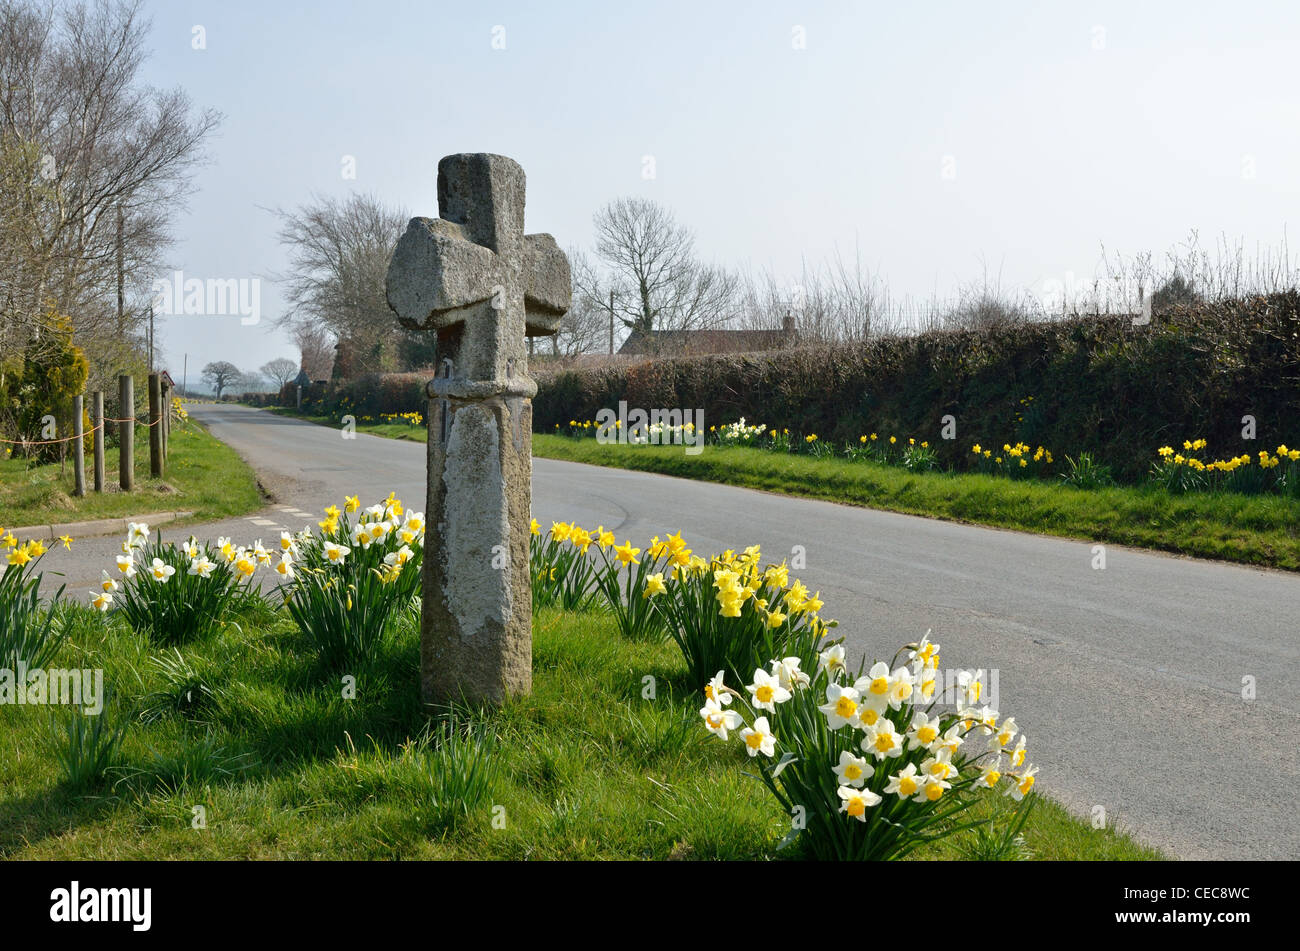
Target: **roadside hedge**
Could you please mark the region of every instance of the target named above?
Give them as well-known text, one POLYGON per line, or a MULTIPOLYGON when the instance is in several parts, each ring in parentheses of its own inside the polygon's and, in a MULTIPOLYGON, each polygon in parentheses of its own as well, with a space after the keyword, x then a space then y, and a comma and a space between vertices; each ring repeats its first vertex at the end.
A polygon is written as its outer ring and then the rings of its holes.
POLYGON ((667 359, 541 374, 533 412, 536 431, 549 432, 626 401, 629 408, 703 409, 706 425, 720 425, 743 416, 750 422, 788 429, 797 440, 813 432, 821 439, 849 443, 870 432, 929 440, 945 465, 968 469, 972 443, 998 447, 1018 441, 1047 447, 1060 460, 1087 450, 1125 480, 1145 475, 1159 446, 1204 437, 1216 458, 1277 447, 1279 442, 1300 443, 1300 292, 1288 293, 1172 309, 1140 327, 1127 316, 1082 317, 977 330, 935 331, 914 336, 882 338, 856 346, 806 348, 772 353, 667 359), (944 415, 956 418, 956 439, 940 438, 944 415), (1244 416, 1255 418, 1256 439, 1243 439, 1244 416))

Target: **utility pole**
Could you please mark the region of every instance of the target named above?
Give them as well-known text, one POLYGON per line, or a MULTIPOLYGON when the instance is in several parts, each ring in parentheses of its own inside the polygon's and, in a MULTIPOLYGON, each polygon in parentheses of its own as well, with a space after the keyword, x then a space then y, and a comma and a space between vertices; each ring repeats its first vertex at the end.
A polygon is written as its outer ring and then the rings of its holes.
POLYGON ((184 353, 183 372, 183 379, 181 391, 182 396, 188 396, 187 385, 188 354, 184 353))
POLYGON ((120 203, 117 207, 116 234, 117 301, 117 326, 119 337, 125 332, 125 286, 124 263, 124 215, 120 203))
POLYGON ((151 373, 155 368, 154 335, 155 331, 154 326, 154 309, 152 303, 149 308, 149 328, 148 335, 149 369, 151 373))
POLYGON ((609 304, 608 308, 609 314, 609 354, 614 355, 614 292, 612 287, 609 292, 609 304))

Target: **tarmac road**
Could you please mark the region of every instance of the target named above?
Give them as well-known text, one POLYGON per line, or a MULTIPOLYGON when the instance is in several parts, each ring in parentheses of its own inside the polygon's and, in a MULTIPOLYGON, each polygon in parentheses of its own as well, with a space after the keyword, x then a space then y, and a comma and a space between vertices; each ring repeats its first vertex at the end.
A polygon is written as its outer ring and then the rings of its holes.
MULTIPOLYGON (((681 530, 696 551, 711 552, 757 543, 777 562, 802 545, 808 567, 795 573, 825 600, 824 616, 837 618, 852 656, 890 657, 899 645, 930 630, 943 649, 943 666, 996 669, 1001 712, 1013 715, 1026 734, 1041 789, 1082 817, 1104 810, 1105 821, 1179 858, 1295 859, 1300 856, 1300 825, 1295 808, 1300 753, 1300 576, 1107 546, 1105 569, 1095 569, 1092 543, 995 530, 655 475, 535 459, 532 508, 539 521, 576 520, 590 528, 598 522, 641 545, 652 535, 681 530), (1243 678, 1253 678, 1255 699, 1243 699, 1243 678)), ((414 509, 424 509, 424 445, 342 432, 240 406, 192 404, 189 411, 248 460, 277 501, 263 513, 201 527, 164 530, 167 535, 277 540, 281 529, 314 524, 324 507, 355 493, 368 505, 394 491, 414 509)), ((45 562, 51 571, 66 571, 70 593, 87 590, 112 561, 119 539, 79 539, 71 553, 56 549, 45 562)))

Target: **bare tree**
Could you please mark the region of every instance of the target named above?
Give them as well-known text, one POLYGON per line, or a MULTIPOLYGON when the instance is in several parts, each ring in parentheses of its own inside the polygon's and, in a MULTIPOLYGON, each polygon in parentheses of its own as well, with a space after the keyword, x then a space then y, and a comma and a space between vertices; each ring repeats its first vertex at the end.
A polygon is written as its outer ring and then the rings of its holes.
POLYGON ((53 305, 72 318, 79 340, 106 341, 110 351, 139 328, 144 300, 170 238, 169 225, 188 193, 194 168, 203 160, 203 144, 221 119, 214 110, 193 111, 183 90, 156 90, 139 82, 150 23, 141 13, 141 0, 103 0, 59 6, 14 0, 0 0, 0 146, 7 168, 19 167, 23 173, 0 175, 5 236, 0 256, 7 278, 0 282, 0 351, 41 339, 42 316, 53 305))
POLYGON ((201 375, 203 382, 213 388, 217 399, 220 399, 225 390, 239 386, 244 381, 244 374, 232 363, 225 361, 217 361, 207 364, 203 369, 201 375))
POLYGON ((273 385, 277 391, 283 388, 286 383, 290 381, 298 374, 299 366, 294 361, 286 358, 276 358, 262 365, 260 371, 273 385))
POLYGON ((392 252, 409 216, 404 209, 387 206, 374 195, 354 194, 344 200, 318 197, 292 211, 274 210, 281 223, 279 238, 289 252, 289 271, 275 277, 285 285, 285 293, 291 307, 283 322, 295 328, 305 327, 328 333, 349 348, 356 361, 375 371, 398 369, 400 331, 385 298, 385 279, 392 252))
POLYGON ((624 197, 607 205, 595 214, 596 253, 607 269, 608 289, 613 291, 615 313, 625 327, 635 332, 699 329, 724 325, 732 316, 738 280, 731 272, 702 263, 696 258, 693 232, 677 222, 669 210, 650 200, 624 197))
POLYGON ((334 343, 328 332, 321 328, 307 324, 300 324, 293 329, 293 337, 300 350, 300 365, 312 381, 329 379, 335 354, 334 343))

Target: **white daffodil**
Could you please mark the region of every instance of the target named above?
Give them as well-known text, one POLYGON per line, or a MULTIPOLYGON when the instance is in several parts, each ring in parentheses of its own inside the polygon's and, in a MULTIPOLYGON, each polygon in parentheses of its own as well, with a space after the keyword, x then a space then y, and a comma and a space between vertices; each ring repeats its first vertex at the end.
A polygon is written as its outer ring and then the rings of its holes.
POLYGON ((928 703, 934 699, 937 683, 937 669, 928 667, 921 670, 917 676, 916 690, 920 693, 923 700, 928 703))
POLYGON ((150 531, 148 524, 132 522, 128 524, 128 544, 132 547, 141 547, 147 544, 149 539, 150 531))
POLYGON ((782 687, 789 691, 799 687, 805 687, 809 685, 810 679, 806 672, 800 669, 801 658, 793 656, 771 661, 772 674, 778 678, 782 687))
POLYGON ((779 679, 758 668, 754 674, 754 682, 746 687, 752 698, 752 704, 755 709, 767 710, 775 713, 775 705, 790 699, 791 692, 781 685, 779 679))
POLYGON ((392 523, 385 521, 380 521, 369 524, 368 529, 371 542, 373 543, 382 541, 392 529, 392 523))
POLYGON ((963 726, 959 723, 953 723, 944 734, 939 745, 951 754, 955 754, 964 743, 963 726))
POLYGON ((365 524, 358 524, 353 529, 351 537, 354 546, 358 546, 367 551, 370 546, 371 540, 370 534, 365 524))
POLYGON ((869 771, 868 763, 865 758, 854 756, 850 751, 844 751, 840 753, 839 765, 833 768, 842 785, 859 788, 865 784, 869 771))
POLYGON ((90 593, 92 597, 90 602, 92 606, 101 612, 106 612, 108 608, 113 602, 113 596, 111 592, 107 590, 102 590, 98 592, 92 590, 90 593))
POLYGON ((332 563, 341 564, 352 550, 347 547, 326 541, 323 545, 323 551, 327 560, 332 563))
POLYGON ((192 560, 198 558, 201 550, 201 548, 194 536, 191 536, 189 540, 181 547, 187 558, 192 560))
POLYGON ((272 559, 271 555, 263 546, 260 540, 257 540, 252 550, 252 556, 259 565, 267 565, 271 563, 272 559))
POLYGON ((102 570, 102 575, 100 585, 102 591, 111 593, 116 592, 119 588, 117 581, 112 578, 106 570, 102 570))
POLYGON ((133 557, 125 555, 117 556, 116 561, 119 570, 127 579, 134 578, 136 571, 133 557))
POLYGON ((233 562, 239 554, 239 550, 233 543, 229 537, 219 537, 217 543, 217 547, 220 553, 227 563, 233 562))
POLYGON ((931 631, 927 631, 925 636, 908 655, 909 662, 913 664, 917 670, 932 669, 937 666, 939 651, 939 645, 931 642, 929 638, 931 631))
POLYGON ((414 553, 408 546, 404 545, 397 551, 389 554, 384 558, 385 563, 391 566, 403 566, 414 557, 414 553))
POLYGON ((381 504, 376 504, 367 508, 364 514, 368 519, 377 520, 382 520, 385 512, 385 507, 381 504))
POLYGON ((1030 792, 1035 783, 1035 777, 1038 768, 1031 765, 1022 772, 1013 776, 1013 784, 1009 787, 1007 792, 1014 800, 1019 801, 1030 792))
POLYGON ((403 526, 404 529, 420 534, 424 532, 425 528, 424 513, 408 513, 403 526))
POLYGON ((1000 756, 997 761, 982 768, 981 774, 974 782, 975 787, 994 789, 1002 777, 1000 756))
POLYGON ((207 558, 206 555, 201 555, 191 561, 187 573, 204 579, 209 578, 213 570, 217 567, 216 563, 207 558))
POLYGON ((853 788, 846 786, 842 786, 837 789, 837 794, 843 801, 840 812, 846 812, 851 817, 855 818, 862 822, 866 821, 866 809, 881 803, 881 797, 870 790, 853 788))
POLYGON ((149 572, 152 578, 160 583, 166 583, 175 573, 175 568, 165 563, 159 558, 155 557, 152 562, 149 568, 149 572))
POLYGON ((756 719, 752 727, 748 727, 742 730, 740 734, 745 744, 748 753, 752 758, 760 753, 769 757, 774 756, 775 738, 771 733, 767 718, 763 716, 756 719))
POLYGON ((982 679, 985 673, 983 669, 974 671, 964 670, 957 673, 957 686, 960 693, 958 700, 959 705, 966 706, 973 706, 978 703, 983 693, 983 686, 982 679))
POLYGON ((881 716, 875 724, 868 728, 861 744, 863 751, 873 754, 878 761, 888 757, 901 755, 903 751, 902 744, 903 737, 895 731, 893 723, 886 717, 881 716))
POLYGON ((932 756, 925 759, 920 766, 920 772, 928 779, 950 780, 957 777, 958 771, 956 767, 951 761, 951 754, 942 749, 935 752, 932 756))
POLYGON ((898 773, 890 776, 885 792, 898 795, 900 799, 906 799, 913 796, 919 791, 922 777, 918 776, 916 764, 910 763, 898 773))
POLYGON ((909 751, 923 748, 929 749, 939 739, 940 721, 938 717, 930 718, 923 712, 915 712, 907 734, 909 751))
POLYGON ((713 701, 722 706, 728 705, 732 702, 733 696, 730 691, 726 689, 723 682, 725 671, 719 670, 715 676, 705 685, 704 692, 707 700, 713 701))
POLYGON ((818 674, 825 670, 832 679, 839 674, 846 672, 845 650, 842 645, 836 644, 819 654, 818 674))
POLYGON ((861 703, 881 713, 890 703, 891 673, 887 664, 883 662, 878 662, 870 668, 867 674, 859 678, 854 685, 861 696, 861 703))
POLYGON ((1021 733, 1016 745, 1012 750, 1008 751, 1009 760, 1012 768, 1019 768, 1025 763, 1027 739, 1025 735, 1021 733))
POLYGON ((827 686, 826 692, 828 703, 819 707, 820 711, 826 715, 829 729, 836 730, 847 724, 855 727, 859 725, 860 695, 855 688, 832 683, 827 686))
POLYGON ((888 703, 892 709, 899 710, 912 696, 916 679, 906 667, 898 667, 889 678, 888 703))
POLYGON ((1002 749, 1012 742, 1017 734, 1018 730, 1014 717, 1008 717, 998 726, 991 742, 997 749, 1002 749))
POLYGON ((865 731, 869 729, 875 725, 884 714, 872 707, 859 705, 858 711, 858 721, 857 726, 865 731))
POLYGON ((257 563, 252 553, 240 549, 234 561, 234 568, 236 573, 242 578, 250 578, 256 571, 257 567, 257 563))
POLYGON ((720 704, 713 700, 706 700, 704 707, 699 711, 709 731, 723 740, 728 739, 729 731, 738 728, 744 721, 738 712, 724 709, 720 704))
POLYGON ((920 790, 913 800, 919 802, 937 802, 943 795, 945 791, 951 788, 951 784, 945 780, 937 779, 933 777, 926 777, 920 790))
POLYGON ((285 552, 275 567, 275 571, 286 580, 292 580, 295 575, 292 557, 288 552, 285 552))
POLYGON ((293 552, 296 548, 296 541, 294 536, 288 531, 282 531, 280 538, 280 547, 282 552, 293 552))

